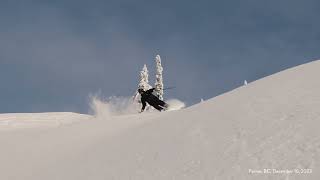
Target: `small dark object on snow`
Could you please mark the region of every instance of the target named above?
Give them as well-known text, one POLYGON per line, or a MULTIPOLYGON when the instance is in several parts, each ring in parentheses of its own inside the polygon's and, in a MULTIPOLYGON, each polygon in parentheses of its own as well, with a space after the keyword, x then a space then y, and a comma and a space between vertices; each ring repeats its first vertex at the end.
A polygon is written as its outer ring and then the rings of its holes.
POLYGON ((140 92, 141 98, 142 107, 141 112, 143 112, 144 111, 146 106, 146 102, 150 105, 154 107, 156 109, 160 111, 164 110, 164 109, 168 108, 168 104, 167 104, 163 101, 158 98, 158 97, 151 93, 156 89, 154 88, 153 88, 146 91, 145 91, 142 89, 138 89, 139 94, 140 92))

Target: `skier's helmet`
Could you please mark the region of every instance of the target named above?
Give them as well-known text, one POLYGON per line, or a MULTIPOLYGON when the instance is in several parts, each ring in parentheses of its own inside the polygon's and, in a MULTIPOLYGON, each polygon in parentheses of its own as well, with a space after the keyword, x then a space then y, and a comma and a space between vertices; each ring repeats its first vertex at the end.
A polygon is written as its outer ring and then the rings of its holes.
POLYGON ((144 90, 142 89, 138 89, 138 91, 140 94, 144 93, 144 90))

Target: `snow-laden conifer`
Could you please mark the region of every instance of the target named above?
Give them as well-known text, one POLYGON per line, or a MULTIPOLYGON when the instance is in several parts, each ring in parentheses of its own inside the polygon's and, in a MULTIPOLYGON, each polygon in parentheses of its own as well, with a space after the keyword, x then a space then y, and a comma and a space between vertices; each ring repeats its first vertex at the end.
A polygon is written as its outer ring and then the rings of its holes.
POLYGON ((143 89, 145 91, 151 88, 152 88, 150 84, 149 83, 149 72, 147 68, 147 66, 148 65, 144 64, 143 68, 140 73, 140 81, 138 87, 139 89, 143 89))
POLYGON ((163 68, 161 64, 161 60, 160 55, 157 55, 155 59, 156 63, 156 73, 155 90, 156 94, 160 100, 163 100, 164 91, 163 90, 164 87, 163 82, 163 77, 162 72, 163 74, 163 68))
MULTIPOLYGON (((151 89, 152 87, 149 83, 149 73, 147 67, 147 66, 145 63, 141 71, 140 72, 140 80, 138 85, 138 89, 143 89, 145 91, 151 89)), ((140 96, 137 90, 134 96, 133 95, 133 99, 135 102, 139 102, 139 101, 140 96)))
POLYGON ((246 86, 248 84, 246 79, 245 81, 244 79, 244 85, 246 86))

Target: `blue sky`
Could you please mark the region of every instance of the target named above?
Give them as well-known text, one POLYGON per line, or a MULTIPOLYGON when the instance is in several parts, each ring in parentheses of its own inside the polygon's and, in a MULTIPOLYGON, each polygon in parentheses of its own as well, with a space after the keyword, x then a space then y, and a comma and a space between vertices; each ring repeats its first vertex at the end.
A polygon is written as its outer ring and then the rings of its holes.
POLYGON ((166 0, 158 1, 147 0, 123 1, 93 0, 89 1, 77 0, 35 1, 1 0, 0 13, 0 77, 1 83, 0 100, 0 112, 76 111, 84 113, 88 111, 88 94, 99 92, 105 96, 130 96, 137 86, 139 72, 144 63, 148 65, 150 72, 150 81, 153 81, 155 55, 160 54, 164 65, 164 78, 166 86, 176 86, 174 90, 167 91, 166 98, 176 97, 190 104, 198 103, 201 98, 207 99, 241 86, 244 80, 253 81, 293 66, 319 59, 320 55, 318 48, 320 44, 319 1, 313 0, 241 0, 228 0, 170 1, 166 0))

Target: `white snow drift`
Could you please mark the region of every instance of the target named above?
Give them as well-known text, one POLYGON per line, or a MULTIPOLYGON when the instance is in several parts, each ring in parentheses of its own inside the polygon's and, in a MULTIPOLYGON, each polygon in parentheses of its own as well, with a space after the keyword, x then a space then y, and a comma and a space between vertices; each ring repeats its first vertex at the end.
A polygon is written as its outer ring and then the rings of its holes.
POLYGON ((7 180, 125 180, 149 180, 164 179, 194 180, 235 179, 239 180, 290 179, 309 179, 318 180, 320 176, 320 133, 319 129, 320 121, 320 61, 316 61, 265 78, 189 108, 178 111, 159 113, 127 114, 120 116, 109 116, 108 121, 103 118, 97 119, 91 116, 70 113, 26 114, 5 114, 0 116, 0 129, 12 129, 12 131, 0 131, 0 179, 7 180), (60 124, 44 128, 37 125, 33 128, 17 129, 10 125, 21 122, 25 125, 29 123, 47 123, 60 124), (299 170, 307 168, 308 174, 289 173, 290 170, 299 170), (265 169, 276 169, 275 173, 260 173, 265 169))

